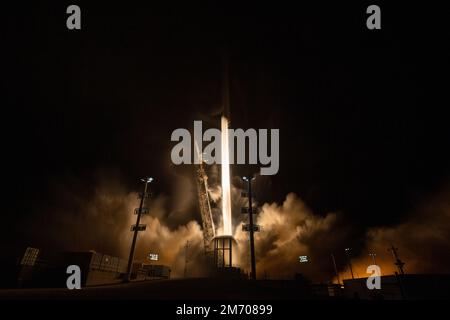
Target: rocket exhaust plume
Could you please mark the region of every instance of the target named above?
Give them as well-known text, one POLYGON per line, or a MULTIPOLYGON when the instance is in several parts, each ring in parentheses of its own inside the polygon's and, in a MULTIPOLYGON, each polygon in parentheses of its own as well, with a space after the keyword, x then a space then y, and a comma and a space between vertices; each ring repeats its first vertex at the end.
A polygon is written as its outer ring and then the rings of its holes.
POLYGON ((221 170, 222 196, 222 203, 223 225, 223 235, 232 235, 231 206, 230 181, 229 151, 228 130, 228 121, 226 117, 222 115, 221 120, 221 155, 222 159, 221 170))

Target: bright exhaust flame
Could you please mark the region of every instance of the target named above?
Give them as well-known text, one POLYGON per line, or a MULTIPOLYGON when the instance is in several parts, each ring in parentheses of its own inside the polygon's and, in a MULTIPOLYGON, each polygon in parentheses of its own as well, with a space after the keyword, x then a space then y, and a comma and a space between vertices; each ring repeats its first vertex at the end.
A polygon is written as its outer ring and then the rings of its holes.
POLYGON ((228 132, 228 121, 226 117, 222 116, 221 119, 221 155, 222 159, 221 170, 222 196, 222 203, 223 225, 223 235, 232 235, 231 206, 230 181, 229 149, 228 132))

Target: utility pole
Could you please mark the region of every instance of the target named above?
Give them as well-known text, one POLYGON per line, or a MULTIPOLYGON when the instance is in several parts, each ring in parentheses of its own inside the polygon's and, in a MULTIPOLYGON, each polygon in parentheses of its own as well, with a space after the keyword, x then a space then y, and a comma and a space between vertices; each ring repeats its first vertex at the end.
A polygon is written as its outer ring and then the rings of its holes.
POLYGON ((132 243, 127 267, 127 273, 125 278, 125 282, 129 282, 131 277, 132 267, 133 263, 138 232, 141 231, 145 231, 147 225, 140 225, 141 214, 148 214, 148 209, 143 207, 144 199, 149 197, 149 194, 147 193, 148 183, 150 183, 155 179, 148 177, 140 180, 144 183, 144 192, 140 196, 140 202, 139 209, 135 209, 135 213, 137 216, 136 225, 132 226, 130 230, 134 231, 132 243))
POLYGON ((258 228, 258 226, 255 226, 253 222, 252 194, 251 183, 255 178, 254 177, 248 178, 243 176, 243 180, 247 182, 248 195, 249 205, 248 209, 249 219, 249 223, 248 228, 250 239, 250 243, 251 265, 251 278, 252 280, 256 280, 256 265, 255 258, 254 239, 254 235, 255 227, 258 228))
POLYGON ((346 248, 345 251, 346 255, 349 268, 351 273, 352 279, 354 279, 354 276, 351 262, 350 251, 351 249, 350 248, 346 248))
POLYGON ((189 241, 187 241, 185 247, 185 263, 184 274, 184 278, 187 278, 188 268, 189 258, 188 254, 189 246, 189 241))
POLYGON ((397 267, 401 275, 405 275, 404 274, 403 266, 406 264, 404 262, 399 259, 398 254, 398 248, 395 248, 394 245, 390 245, 392 246, 387 250, 392 252, 395 263, 394 263, 397 267))
POLYGON ((340 284, 340 280, 338 271, 335 259, 334 254, 331 254, 331 256, 334 268, 335 274, 337 278, 338 284, 340 284))

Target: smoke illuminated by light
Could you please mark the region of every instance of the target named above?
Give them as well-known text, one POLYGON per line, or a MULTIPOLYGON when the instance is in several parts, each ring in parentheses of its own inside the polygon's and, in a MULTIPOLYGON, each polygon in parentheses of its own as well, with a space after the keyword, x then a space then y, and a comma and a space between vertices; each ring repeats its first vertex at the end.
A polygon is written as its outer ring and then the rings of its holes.
POLYGON ((231 206, 230 179, 229 151, 228 130, 228 121, 226 117, 222 116, 221 119, 221 155, 222 159, 221 170, 222 196, 222 203, 223 225, 223 235, 232 235, 231 206))

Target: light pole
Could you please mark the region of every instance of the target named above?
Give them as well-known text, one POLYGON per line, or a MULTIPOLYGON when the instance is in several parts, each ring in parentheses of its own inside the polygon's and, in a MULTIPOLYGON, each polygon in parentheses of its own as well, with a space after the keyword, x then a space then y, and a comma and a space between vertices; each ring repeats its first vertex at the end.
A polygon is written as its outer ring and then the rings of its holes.
POLYGON ((134 232, 133 237, 128 263, 127 269, 127 273, 125 279, 126 282, 129 282, 131 277, 132 267, 134 258, 135 248, 137 237, 139 230, 139 224, 141 216, 143 210, 144 199, 148 196, 147 194, 147 190, 148 184, 152 182, 154 180, 152 177, 148 177, 140 180, 145 183, 144 184, 144 191, 140 198, 140 203, 139 208, 137 213, 137 217, 136 224, 134 228, 134 232))
POLYGON ((371 256, 373 263, 373 265, 376 265, 376 254, 374 253, 369 253, 369 256, 371 256))
POLYGON ((251 278, 252 280, 256 280, 256 266, 255 259, 254 238, 254 229, 253 218, 252 197, 251 182, 256 178, 254 177, 249 178, 244 176, 242 179, 247 182, 248 195, 249 205, 248 211, 249 215, 249 224, 250 242, 251 264, 251 278))
POLYGON ((345 251, 346 255, 349 268, 351 273, 352 279, 354 279, 354 276, 352 267, 350 254, 351 248, 345 248, 345 251))

